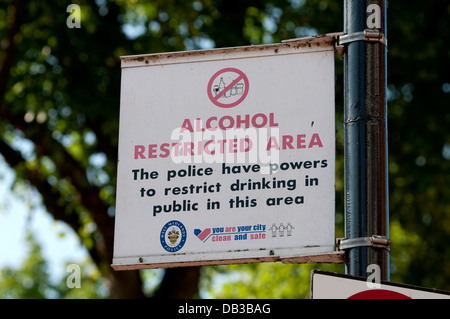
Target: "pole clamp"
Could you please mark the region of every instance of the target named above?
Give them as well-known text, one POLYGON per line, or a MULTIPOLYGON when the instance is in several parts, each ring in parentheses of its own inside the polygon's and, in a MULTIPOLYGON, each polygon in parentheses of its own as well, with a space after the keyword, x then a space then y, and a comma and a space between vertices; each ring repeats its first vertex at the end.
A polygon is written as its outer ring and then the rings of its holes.
POLYGON ((343 238, 337 239, 338 250, 345 250, 358 247, 364 247, 368 246, 372 247, 390 249, 390 240, 384 236, 374 235, 370 237, 351 238, 351 239, 343 238))
POLYGON ((387 40, 383 33, 382 34, 379 30, 373 29, 365 29, 364 31, 360 32, 351 33, 342 35, 338 37, 338 41, 339 45, 342 45, 350 43, 357 41, 375 42, 379 42, 386 46, 387 48, 387 40))

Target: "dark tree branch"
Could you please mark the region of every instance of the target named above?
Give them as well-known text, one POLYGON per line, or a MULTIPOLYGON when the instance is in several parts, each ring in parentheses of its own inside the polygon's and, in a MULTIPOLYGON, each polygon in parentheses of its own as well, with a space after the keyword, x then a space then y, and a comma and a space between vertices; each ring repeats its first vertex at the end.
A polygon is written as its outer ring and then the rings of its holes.
POLYGON ((184 267, 182 268, 168 268, 165 273, 163 281, 161 283, 160 287, 156 292, 154 297, 160 299, 158 298, 183 299, 189 299, 193 298, 198 291, 198 285, 200 277, 200 267, 184 267), (182 287, 182 289, 174 289, 174 287, 182 287))
MULTIPOLYGON (((57 220, 63 221, 76 231, 80 228, 81 225, 77 216, 73 214, 66 214, 63 208, 58 204, 60 195, 47 181, 42 179, 42 178, 37 170, 27 170, 26 180, 40 192, 47 210, 57 220)), ((20 152, 13 149, 0 138, 0 152, 9 166, 14 168, 25 162, 20 152)))

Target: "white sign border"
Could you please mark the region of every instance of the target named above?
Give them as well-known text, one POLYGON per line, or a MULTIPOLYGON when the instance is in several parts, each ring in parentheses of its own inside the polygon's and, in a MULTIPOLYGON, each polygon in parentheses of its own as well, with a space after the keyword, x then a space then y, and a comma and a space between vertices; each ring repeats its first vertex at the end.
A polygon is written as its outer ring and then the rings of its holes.
MULTIPOLYGON (((268 262, 280 261, 284 263, 344 263, 344 252, 336 251, 334 246, 314 247, 308 247, 277 249, 270 250, 264 249, 248 251, 233 251, 234 258, 229 257, 230 252, 210 253, 202 256, 198 253, 195 261, 192 257, 193 253, 150 256, 113 257, 112 267, 116 270, 156 268, 166 268, 184 266, 190 266, 268 262)), ((127 56, 121 57, 122 68, 129 68, 170 64, 210 61, 229 59, 258 57, 316 52, 333 51, 338 34, 320 36, 296 39, 284 41, 280 44, 273 44, 205 50, 197 50, 181 52, 127 56)))

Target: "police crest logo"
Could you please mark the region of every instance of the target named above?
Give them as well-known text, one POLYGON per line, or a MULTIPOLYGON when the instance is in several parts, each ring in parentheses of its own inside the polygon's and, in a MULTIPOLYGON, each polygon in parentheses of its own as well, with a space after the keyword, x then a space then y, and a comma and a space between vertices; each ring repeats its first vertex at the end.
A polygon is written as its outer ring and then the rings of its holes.
POLYGON ((173 227, 170 231, 169 229, 168 236, 169 240, 172 245, 176 245, 175 244, 178 239, 180 235, 179 231, 177 231, 177 229, 173 227))
POLYGON ((171 252, 176 252, 180 250, 184 245, 186 241, 187 235, 186 229, 184 225, 180 222, 175 220, 172 220, 165 224, 162 229, 160 235, 160 241, 162 246, 166 251, 171 252))

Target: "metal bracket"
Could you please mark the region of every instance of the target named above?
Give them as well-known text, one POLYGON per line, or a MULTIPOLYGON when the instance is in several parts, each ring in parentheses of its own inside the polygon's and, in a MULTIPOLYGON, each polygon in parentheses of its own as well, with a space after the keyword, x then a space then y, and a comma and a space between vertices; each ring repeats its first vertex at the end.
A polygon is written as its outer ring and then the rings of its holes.
POLYGON ((379 42, 383 44, 387 47, 387 40, 383 33, 382 34, 379 30, 373 29, 365 29, 364 31, 341 35, 338 39, 339 45, 347 44, 353 42, 358 41, 375 42, 379 42))
POLYGON ((369 237, 365 237, 346 239, 347 238, 337 240, 338 250, 344 250, 349 249, 357 247, 362 247, 369 246, 379 248, 384 248, 388 250, 390 249, 390 241, 387 237, 376 235, 369 237))

